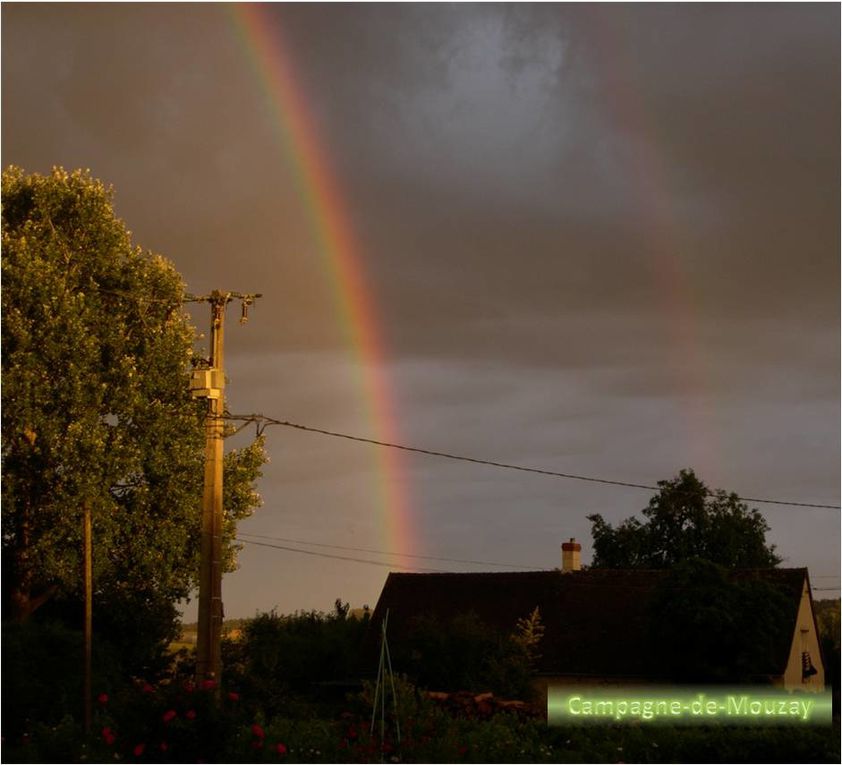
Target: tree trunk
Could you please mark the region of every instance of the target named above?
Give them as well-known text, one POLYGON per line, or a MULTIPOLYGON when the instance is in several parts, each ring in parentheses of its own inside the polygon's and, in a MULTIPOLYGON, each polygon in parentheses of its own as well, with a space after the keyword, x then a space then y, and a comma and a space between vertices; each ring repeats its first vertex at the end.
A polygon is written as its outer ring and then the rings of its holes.
POLYGON ((36 596, 32 595, 31 587, 23 587, 18 584, 13 587, 10 595, 11 605, 11 616, 13 620, 19 623, 25 623, 35 611, 51 599, 57 590, 56 585, 51 585, 42 591, 36 596))
POLYGON ((19 586, 13 586, 10 597, 11 615, 13 620, 19 623, 24 623, 28 620, 32 613, 30 593, 19 586))
POLYGON ((11 618, 18 623, 25 623, 35 611, 47 602, 55 593, 57 589, 55 585, 48 586, 37 595, 33 595, 34 583, 33 566, 30 558, 31 536, 31 529, 29 519, 29 511, 27 507, 21 512, 17 525, 17 537, 15 541, 14 558, 14 582, 11 588, 10 599, 11 618))

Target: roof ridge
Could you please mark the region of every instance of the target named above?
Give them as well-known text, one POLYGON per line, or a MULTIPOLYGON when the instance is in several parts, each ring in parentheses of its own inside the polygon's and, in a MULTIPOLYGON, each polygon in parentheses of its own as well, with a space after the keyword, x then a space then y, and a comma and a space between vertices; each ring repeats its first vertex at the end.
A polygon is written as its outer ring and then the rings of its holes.
MULTIPOLYGON (((603 575, 614 574, 645 574, 670 572, 671 568, 588 568, 575 571, 563 572, 557 568, 515 571, 452 571, 420 572, 390 571, 388 576, 411 577, 479 576, 516 576, 558 573, 582 575, 598 574, 603 575)), ((726 571, 743 573, 754 572, 774 572, 779 573, 802 572, 809 572, 809 567, 804 566, 800 567, 768 567, 734 568, 723 567, 726 571)))

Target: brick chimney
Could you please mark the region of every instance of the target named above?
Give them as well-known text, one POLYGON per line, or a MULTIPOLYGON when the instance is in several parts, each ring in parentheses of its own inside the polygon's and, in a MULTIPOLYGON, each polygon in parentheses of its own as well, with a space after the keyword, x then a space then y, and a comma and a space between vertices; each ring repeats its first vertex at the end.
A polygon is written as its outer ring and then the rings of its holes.
POLYGON ((570 538, 569 542, 566 542, 561 545, 562 555, 562 573, 568 573, 581 570, 581 545, 576 542, 575 538, 570 538))

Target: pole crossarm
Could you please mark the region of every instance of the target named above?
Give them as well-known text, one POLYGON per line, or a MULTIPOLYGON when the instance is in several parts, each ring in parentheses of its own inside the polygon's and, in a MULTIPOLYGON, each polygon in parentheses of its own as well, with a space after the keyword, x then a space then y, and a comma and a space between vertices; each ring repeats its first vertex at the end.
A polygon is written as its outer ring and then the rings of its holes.
POLYGON ((206 295, 194 295, 190 293, 186 293, 184 297, 184 303, 194 302, 199 303, 205 302, 209 303, 214 307, 219 307, 223 310, 228 303, 237 300, 241 300, 241 312, 240 323, 245 324, 248 320, 248 310, 255 300, 262 297, 262 293, 245 293, 233 291, 225 291, 214 290, 206 295))
POLYGON ((224 299, 226 303, 236 299, 244 300, 250 303, 257 299, 262 297, 262 293, 254 293, 224 292, 215 290, 206 295, 194 295, 190 293, 186 293, 184 297, 184 302, 214 302, 224 299))

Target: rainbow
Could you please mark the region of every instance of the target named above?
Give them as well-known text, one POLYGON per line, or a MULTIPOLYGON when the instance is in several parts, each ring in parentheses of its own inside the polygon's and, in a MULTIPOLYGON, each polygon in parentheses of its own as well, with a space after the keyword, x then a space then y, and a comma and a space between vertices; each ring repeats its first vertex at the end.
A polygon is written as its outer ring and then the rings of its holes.
MULTIPOLYGON (((296 84, 295 69, 285 50, 281 26, 263 4, 234 4, 226 6, 259 81, 268 96, 278 138, 285 159, 292 167, 335 301, 345 337, 357 360, 358 382, 375 439, 394 443, 400 440, 393 396, 385 372, 385 349, 378 325, 376 308, 367 287, 364 271, 337 177, 331 171, 325 146, 319 139, 318 127, 310 115, 305 98, 296 84)), ((382 531, 387 548, 404 555, 413 554, 416 539, 406 474, 401 454, 395 450, 381 448, 376 451, 380 480, 378 489, 382 531)))
POLYGON ((665 317, 664 327, 672 348, 673 375, 679 387, 688 393, 683 408, 687 432, 693 447, 691 461, 704 460, 705 469, 715 474, 721 473, 721 448, 713 431, 714 415, 704 393, 712 388, 712 372, 701 346, 698 322, 699 305, 683 252, 687 233, 679 230, 668 171, 662 153, 658 150, 659 126, 639 89, 635 87, 634 60, 624 33, 622 8, 597 5, 587 9, 585 17, 602 93, 610 116, 619 124, 629 126, 631 134, 648 136, 653 140, 639 144, 626 167, 629 179, 636 192, 641 233, 648 252, 652 280, 657 287, 661 311, 665 317))

